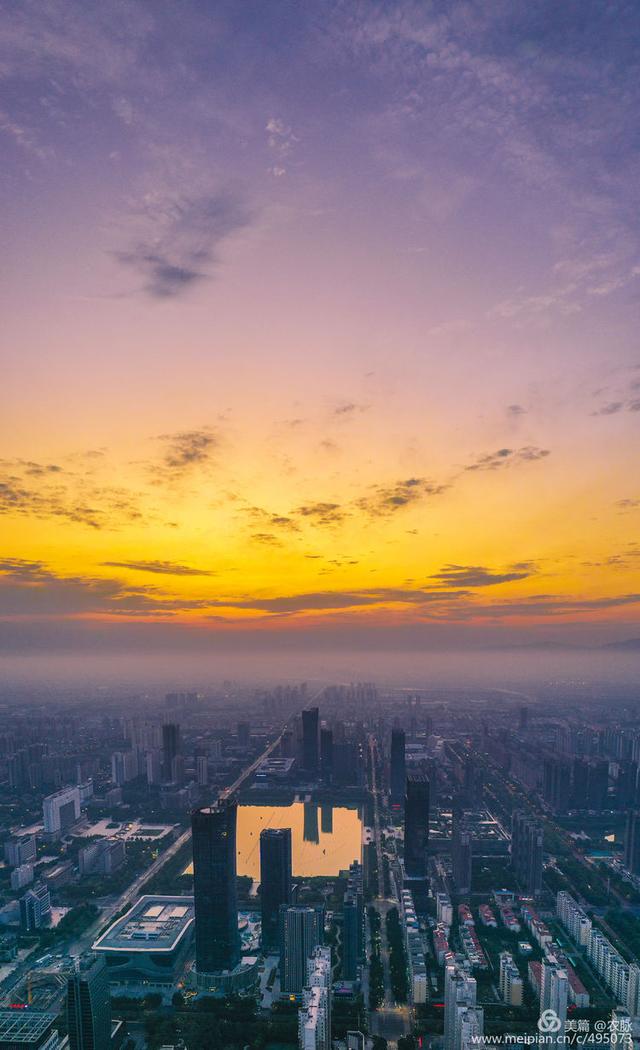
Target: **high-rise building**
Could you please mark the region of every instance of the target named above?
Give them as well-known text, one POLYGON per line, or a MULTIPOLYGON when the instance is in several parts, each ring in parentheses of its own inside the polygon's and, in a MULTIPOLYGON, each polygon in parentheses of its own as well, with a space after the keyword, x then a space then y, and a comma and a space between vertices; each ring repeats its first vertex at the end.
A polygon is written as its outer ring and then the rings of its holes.
POLYGON ((239 747, 248 748, 250 744, 250 725, 247 721, 238 722, 237 729, 237 736, 239 747))
POLYGON ((36 835, 26 835, 7 840, 4 844, 4 857, 8 864, 15 867, 30 863, 36 859, 36 835))
POLYGON ((364 899, 363 892, 364 873, 361 864, 356 861, 349 867, 349 875, 343 901, 342 956, 342 974, 344 979, 348 981, 355 981, 358 976, 358 968, 361 961, 364 957, 365 949, 364 899))
POLYGON ((592 762, 589 767, 589 776, 587 800, 587 808, 599 812, 606 808, 608 804, 609 764, 606 758, 592 762))
POLYGON ((476 1005, 477 988, 475 979, 470 972, 454 963, 445 966, 444 1043, 444 1050, 464 1050, 471 1044, 470 1031, 475 1025, 477 1036, 483 1033, 483 1012, 476 1005), (474 1014, 465 1015, 467 1010, 477 1012, 474 1014))
POLYGON ((472 833, 461 818, 453 820, 452 849, 452 865, 453 877, 457 892, 462 895, 467 894, 471 891, 472 879, 472 833))
POLYGON ((542 891, 543 845, 543 828, 525 812, 517 809, 512 815, 512 827, 511 860, 515 875, 523 891, 531 896, 539 896, 542 891))
POLYGON ((146 767, 146 777, 148 785, 156 785, 161 783, 162 777, 162 753, 158 750, 151 750, 147 752, 145 761, 146 767))
POLYGON ((109 985, 105 958, 92 956, 88 959, 80 960, 79 969, 68 979, 67 990, 67 1018, 70 1050, 108 1050, 111 1045, 111 1007, 109 985))
POLYGON ((541 974, 540 1001, 540 1030, 547 1033, 551 1041, 546 1043, 553 1048, 564 1044, 567 1010, 569 983, 566 971, 560 967, 554 956, 548 956, 542 961, 541 974), (548 1020, 544 1019, 547 1014, 548 1020))
POLYGON ((401 805, 404 797, 406 780, 405 737, 405 733, 402 728, 393 726, 391 737, 390 762, 390 800, 393 805, 401 805))
POLYGON ((411 878, 425 878, 427 871, 427 854, 429 831, 429 779, 423 774, 410 774, 406 780, 404 835, 404 863, 406 875, 411 878))
POLYGON ((79 787, 75 786, 63 789, 43 799, 43 814, 44 832, 49 835, 56 835, 72 825, 80 818, 81 812, 79 787))
POLYGON ((554 756, 548 756, 543 762, 543 797, 546 803, 556 812, 564 812, 568 809, 571 795, 571 767, 568 762, 554 756))
POLYGON ((306 982, 302 992, 302 1002, 298 1017, 298 1040, 299 1050, 331 1050, 331 986, 332 980, 331 949, 319 946, 314 948, 307 962, 307 973, 306 982))
POLYGON ((51 916, 51 903, 49 889, 45 883, 38 883, 19 900, 21 925, 25 932, 36 930, 48 924, 51 916))
POLYGON ((361 911, 358 899, 357 893, 352 890, 346 890, 343 900, 342 956, 342 975, 345 981, 356 981, 358 974, 359 950, 359 934, 358 929, 361 922, 361 911))
POLYGON ((505 1003, 516 1006, 522 1005, 523 999, 523 981, 512 955, 506 951, 500 952, 500 969, 499 984, 500 992, 505 1003))
POLYGON ((196 967, 197 973, 208 974, 234 969, 240 958, 236 878, 236 825, 237 805, 229 800, 194 811, 191 817, 194 877, 196 967))
POLYGON ((640 965, 632 962, 629 966, 629 976, 627 990, 627 1000, 626 1005, 629 1015, 633 1018, 640 1017, 640 965))
POLYGON ((313 707, 302 711, 303 751, 303 767, 306 772, 311 773, 316 773, 318 769, 319 747, 319 711, 317 707, 313 707))
POLYGON ((209 780, 208 757, 206 754, 197 756, 196 763, 197 782, 199 786, 206 786, 209 780))
POLYGON ((616 781, 616 801, 619 808, 624 809, 635 806, 638 799, 638 765, 635 761, 627 760, 619 763, 616 781))
POLYGON ((634 875, 640 875, 640 811, 636 810, 630 810, 627 815, 625 840, 624 863, 626 869, 634 875))
POLYGON ((333 775, 333 733, 332 729, 326 726, 322 726, 320 732, 320 764, 322 777, 327 783, 331 782, 333 775))
POLYGON ((260 835, 261 918, 262 946, 265 951, 273 950, 279 946, 280 908, 291 904, 292 890, 292 845, 291 828, 269 828, 262 831, 260 835))
POLYGON ((163 750, 162 771, 163 779, 168 782, 172 780, 174 768, 174 760, 181 750, 180 726, 176 723, 165 723, 162 727, 162 744, 163 750))
POLYGON ((138 752, 131 750, 129 751, 120 751, 112 753, 112 775, 111 779, 116 786, 121 786, 136 778, 139 772, 138 765, 138 752))
POLYGON ((13 891, 17 891, 32 883, 34 879, 34 869, 33 864, 25 864, 17 866, 11 873, 10 880, 11 887, 13 891))
POLYGON ((455 1050, 475 1050, 483 1045, 484 1025, 484 1012, 482 1008, 477 1006, 472 1007, 460 1006, 456 1010, 455 1029, 455 1050))
POLYGON ((280 968, 281 992, 287 995, 300 995, 306 979, 306 963, 314 948, 323 943, 324 937, 324 907, 284 906, 280 910, 280 943, 281 947, 280 968))

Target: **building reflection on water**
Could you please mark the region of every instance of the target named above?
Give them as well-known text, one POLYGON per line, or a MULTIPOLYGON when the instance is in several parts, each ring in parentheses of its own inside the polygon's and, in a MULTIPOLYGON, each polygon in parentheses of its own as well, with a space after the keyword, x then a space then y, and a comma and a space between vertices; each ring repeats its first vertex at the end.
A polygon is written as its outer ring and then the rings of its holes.
POLYGON ((261 831, 267 828, 290 827, 292 832, 292 864, 294 876, 333 876, 346 869, 355 860, 362 861, 362 815, 359 806, 334 806, 324 802, 320 805, 312 800, 308 799, 285 805, 239 805, 237 816, 237 875, 248 876, 259 883, 260 875, 260 858, 259 843, 261 831))

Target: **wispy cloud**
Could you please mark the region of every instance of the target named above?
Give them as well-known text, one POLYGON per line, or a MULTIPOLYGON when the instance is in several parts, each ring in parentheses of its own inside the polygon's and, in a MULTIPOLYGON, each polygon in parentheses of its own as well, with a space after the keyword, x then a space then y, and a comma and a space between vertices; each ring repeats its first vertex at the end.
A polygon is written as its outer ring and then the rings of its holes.
POLYGON ((163 197, 147 201, 141 220, 145 234, 128 247, 114 253, 119 262, 138 273, 143 280, 142 290, 153 299, 168 299, 178 297, 196 284, 211 278, 219 260, 219 251, 223 243, 234 233, 247 226, 251 216, 247 203, 234 191, 227 190, 213 194, 196 197, 163 197))
POLYGON ((159 440, 164 443, 164 451, 162 459, 163 472, 171 477, 178 477, 195 467, 207 464, 220 444, 219 434, 210 428, 187 430, 169 434, 161 435, 159 440))
POLYGON ((125 523, 140 522, 143 517, 138 496, 129 490, 95 483, 90 476, 66 471, 54 464, 42 464, 19 460, 0 463, 0 515, 17 515, 42 519, 59 519, 87 526, 94 529, 116 529, 125 523))
POLYGON ((375 487, 372 494, 361 498, 356 501, 356 505, 360 510, 373 517, 385 517, 399 510, 428 498, 442 495, 447 490, 448 485, 434 483, 425 478, 419 477, 412 477, 387 486, 383 485, 375 487))
POLYGON ((104 567, 122 568, 140 572, 164 575, 189 577, 194 576, 202 576, 209 577, 215 575, 214 571, 192 567, 179 563, 169 561, 149 560, 131 560, 129 561, 105 561, 101 563, 104 567))
POLYGON ((466 465, 463 469, 468 472, 481 471, 491 471, 521 463, 534 462, 545 458, 550 455, 550 450, 534 446, 525 446, 518 449, 506 448, 499 449, 494 452, 482 454, 473 463, 466 465))
POLYGON ((534 567, 528 565, 524 568, 513 567, 510 571, 502 572, 496 572, 484 566, 467 566, 451 564, 446 566, 439 572, 431 575, 430 579, 436 580, 447 586, 457 586, 465 588, 485 587, 530 578, 534 573, 534 567))

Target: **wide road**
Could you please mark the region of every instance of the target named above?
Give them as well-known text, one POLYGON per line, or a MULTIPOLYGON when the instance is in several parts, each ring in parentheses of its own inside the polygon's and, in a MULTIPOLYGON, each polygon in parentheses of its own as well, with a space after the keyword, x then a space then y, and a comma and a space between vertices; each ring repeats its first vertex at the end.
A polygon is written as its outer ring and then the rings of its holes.
POLYGON ((374 820, 374 833, 378 870, 378 896, 372 903, 381 916, 381 959, 383 967, 384 987, 384 999, 377 1010, 370 1011, 370 1030, 372 1034, 384 1038, 390 1048, 396 1046, 399 1038, 409 1033, 411 1029, 411 1011, 409 1005, 397 1003, 393 996, 391 985, 390 962, 390 953, 386 929, 386 914, 393 907, 399 908, 399 902, 394 898, 386 898, 384 894, 384 865, 379 805, 380 788, 377 782, 377 743, 372 734, 369 739, 371 778, 371 791, 373 800, 374 820))

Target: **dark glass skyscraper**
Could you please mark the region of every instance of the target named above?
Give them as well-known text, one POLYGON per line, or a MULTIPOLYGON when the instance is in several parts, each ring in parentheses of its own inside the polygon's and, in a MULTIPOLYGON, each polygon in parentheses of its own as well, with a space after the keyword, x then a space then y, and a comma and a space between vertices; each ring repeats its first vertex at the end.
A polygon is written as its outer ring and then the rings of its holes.
POLYGON ((391 737, 390 772, 390 795, 392 804, 400 805, 403 800, 405 789, 406 773, 405 750, 405 731, 399 727, 393 727, 391 737))
POLYGON ((427 852, 429 832, 429 781, 425 774, 412 774, 406 778, 404 855, 405 871, 407 876, 415 878, 425 878, 427 870, 427 852))
POLYGON ((176 723, 167 723, 162 726, 163 759, 162 766, 162 773, 164 781, 171 781, 173 773, 174 760, 180 751, 180 726, 176 723))
POLYGON ((321 775, 326 782, 331 782, 333 771, 333 733, 330 727, 322 727, 320 731, 320 759, 321 775))
POLYGON ((511 861, 517 881, 526 894, 533 896, 539 896, 542 891, 543 847, 543 828, 527 813, 520 810, 515 810, 512 815, 511 861))
POLYGON ((264 829, 260 836, 260 856, 262 939, 263 949, 269 950, 279 946, 279 921, 280 907, 291 905, 292 881, 292 847, 291 830, 287 828, 264 829))
POLYGON ((625 866, 633 875, 640 876, 640 811, 630 810, 627 815, 626 828, 624 862, 625 866))
POLYGON ((81 960, 79 970, 69 977, 67 987, 67 1018, 70 1050, 108 1050, 111 1045, 111 1009, 109 985, 106 964, 103 958, 92 957, 87 960, 81 960))
POLYGON ((236 877, 236 825, 237 805, 230 801, 221 801, 217 805, 197 810, 192 813, 192 833, 194 880, 196 967, 198 973, 214 973, 235 968, 240 958, 240 942, 238 928, 236 877))
POLYGON ((319 712, 317 707, 302 711, 303 745, 303 766, 306 772, 317 772, 318 768, 319 748, 319 712))

